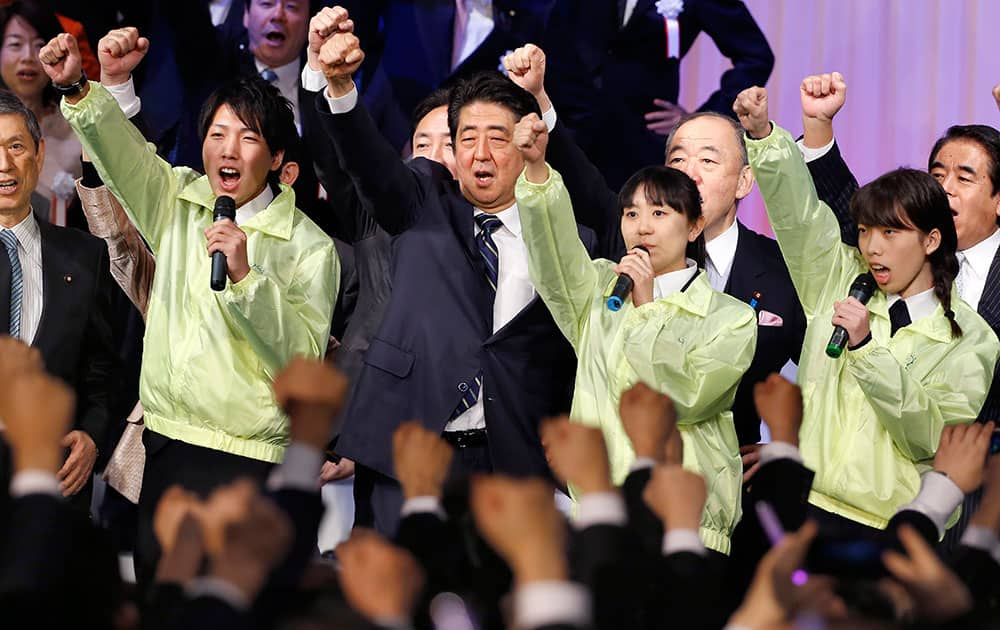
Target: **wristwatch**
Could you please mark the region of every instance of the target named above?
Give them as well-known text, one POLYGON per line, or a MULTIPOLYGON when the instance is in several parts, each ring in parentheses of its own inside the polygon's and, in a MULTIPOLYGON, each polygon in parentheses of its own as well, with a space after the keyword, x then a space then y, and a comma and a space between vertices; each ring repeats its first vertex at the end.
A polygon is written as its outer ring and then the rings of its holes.
POLYGON ((53 83, 52 85, 56 92, 63 96, 72 96, 80 93, 87 82, 87 77, 83 69, 81 67, 81 76, 76 82, 64 86, 53 83))

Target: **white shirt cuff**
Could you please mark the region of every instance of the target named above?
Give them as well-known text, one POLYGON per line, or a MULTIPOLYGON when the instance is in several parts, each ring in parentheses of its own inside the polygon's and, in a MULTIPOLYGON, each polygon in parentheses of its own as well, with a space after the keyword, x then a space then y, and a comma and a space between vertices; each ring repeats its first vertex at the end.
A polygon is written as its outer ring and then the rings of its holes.
POLYGON ((132 77, 130 76, 126 82, 117 85, 105 86, 109 93, 112 95, 127 118, 131 118, 140 112, 141 108, 141 100, 136 94, 132 77))
POLYGON ((922 476, 921 483, 921 489, 912 502, 901 507, 898 511, 909 510, 917 511, 930 519, 937 529, 939 536, 943 536, 948 518, 963 501, 964 495, 961 489, 945 475, 934 471, 929 471, 922 476))
POLYGON ((969 526, 962 535, 961 544, 990 553, 994 552, 1000 542, 995 531, 989 528, 980 526, 969 526))
POLYGON ((513 592, 514 616, 513 627, 526 630, 548 625, 562 624, 580 627, 589 626, 591 621, 591 602, 589 593, 583 586, 569 582, 559 581, 541 581, 524 584, 513 592))
POLYGON ((664 556, 682 552, 691 552, 701 555, 705 555, 706 551, 698 533, 696 530, 676 529, 668 531, 664 534, 662 552, 664 556))
POLYGON ((790 459, 802 464, 803 460, 799 448, 791 444, 783 442, 771 442, 762 446, 759 453, 761 466, 779 459, 790 459))
POLYGON ((550 107, 547 111, 543 112, 542 119, 545 123, 547 127, 547 131, 551 133, 555 126, 557 121, 557 116, 556 111, 554 107, 550 107))
POLYGON ((307 63, 305 63, 300 76, 301 86, 306 90, 312 92, 319 92, 325 88, 327 84, 325 76, 321 71, 311 69, 307 63))
POLYGON ((447 519, 446 514, 443 509, 439 498, 434 496, 417 496, 406 500, 403 504, 401 510, 401 517, 404 518, 413 514, 428 513, 436 515, 443 521, 447 519))
POLYGON ((324 90, 323 94, 326 99, 332 114, 343 114, 351 111, 356 107, 358 99, 358 91, 356 85, 349 93, 341 97, 334 97, 330 96, 328 91, 324 90))
POLYGON ((193 598, 205 596, 218 599, 228 604, 233 608, 242 612, 249 610, 250 604, 243 592, 230 582, 215 577, 208 576, 193 579, 185 589, 188 597, 193 598))
POLYGON ((814 148, 806 147, 803 140, 798 140, 796 144, 797 144, 803 156, 806 163, 808 163, 824 156, 831 150, 835 142, 835 138, 822 147, 814 148))
POLYGON ((595 525, 608 525, 625 526, 627 522, 627 517, 624 500, 619 492, 602 492, 582 495, 578 503, 573 525, 575 529, 582 530, 595 525))
POLYGON ((272 471, 268 479, 268 487, 273 490, 282 489, 291 489, 319 493, 319 477, 325 456, 323 452, 309 445, 294 442, 286 449, 283 462, 272 471))
POLYGON ((59 498, 63 497, 57 476, 52 472, 36 469, 22 470, 15 474, 10 482, 9 491, 11 497, 15 498, 35 494, 44 494, 59 498))
POLYGON ((654 468, 657 462, 653 459, 648 457, 637 457, 630 466, 629 472, 632 473, 641 470, 654 468))

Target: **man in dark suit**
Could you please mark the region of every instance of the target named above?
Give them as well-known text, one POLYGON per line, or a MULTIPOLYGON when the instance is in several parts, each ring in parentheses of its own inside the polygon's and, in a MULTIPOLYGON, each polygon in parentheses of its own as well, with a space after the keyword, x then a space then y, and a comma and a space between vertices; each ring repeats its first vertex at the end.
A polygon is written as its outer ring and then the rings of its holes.
POLYGON ((722 75, 719 87, 698 110, 715 111, 732 117, 732 104, 740 90, 753 85, 765 85, 775 62, 767 41, 744 4, 736 0, 690 0, 668 3, 672 8, 654 0, 594 0, 590 2, 558 0, 552 12, 543 43, 550 56, 550 93, 560 106, 564 121, 613 189, 619 189, 626 178, 641 167, 660 161, 664 138, 685 111, 678 107, 680 61, 703 30, 734 65, 722 75))
MULTIPOLYGON (((44 160, 44 142, 35 116, 13 94, 0 93, 0 137, 3 141, 0 175, 4 192, 0 201, 0 312, 0 333, 24 340, 37 348, 48 371, 66 382, 77 394, 74 426, 62 442, 69 452, 59 474, 63 494, 74 497, 73 503, 85 513, 89 510, 92 472, 108 431, 108 401, 114 356, 110 332, 111 284, 108 255, 102 241, 84 233, 38 221, 31 212, 30 199, 44 160)), ((0 472, 0 484, 6 478, 6 470, 0 472)))
POLYGON ((522 116, 538 109, 531 96, 497 73, 478 75, 453 90, 449 106, 449 125, 454 140, 457 182, 437 179, 427 174, 428 161, 418 158, 407 167, 381 135, 362 105, 351 77, 365 57, 354 34, 339 31, 324 43, 320 56, 328 86, 317 99, 328 135, 336 144, 345 169, 355 177, 362 195, 370 199, 380 226, 395 237, 392 293, 379 334, 371 340, 337 451, 378 473, 372 495, 377 528, 394 532, 403 498, 394 479, 389 438, 400 421, 416 417, 459 449, 452 467, 455 476, 491 469, 515 475, 549 475, 536 427, 539 418, 567 408, 575 366, 570 347, 560 338, 550 314, 531 286, 513 188, 524 164, 512 140, 514 126, 522 116))
MULTIPOLYGON (((797 361, 805 329, 805 318, 776 242, 750 230, 736 219, 737 205, 752 189, 753 177, 747 164, 743 136, 736 121, 712 112, 687 115, 667 140, 666 165, 683 171, 695 181, 701 194, 705 219, 706 268, 711 286, 748 303, 758 312, 758 338, 754 359, 739 385, 732 411, 740 446, 755 445, 760 440, 759 421, 753 402, 753 385, 780 370, 788 360, 797 361)), ((600 236, 600 255, 616 259, 624 250, 619 230, 620 208, 617 195, 569 134, 562 122, 560 116, 550 135, 547 160, 562 175, 580 222, 595 230, 600 236)), ((504 60, 511 78, 535 96, 547 120, 556 119, 556 113, 547 91, 546 54, 535 46, 529 45, 515 51, 504 60)))
POLYGON ((349 0, 340 3, 351 12, 359 36, 366 44, 368 54, 359 84, 365 102, 378 126, 393 145, 399 150, 408 141, 410 132, 410 115, 419 101, 436 88, 445 87, 476 72, 498 69, 503 54, 527 42, 540 40, 553 0, 349 0))

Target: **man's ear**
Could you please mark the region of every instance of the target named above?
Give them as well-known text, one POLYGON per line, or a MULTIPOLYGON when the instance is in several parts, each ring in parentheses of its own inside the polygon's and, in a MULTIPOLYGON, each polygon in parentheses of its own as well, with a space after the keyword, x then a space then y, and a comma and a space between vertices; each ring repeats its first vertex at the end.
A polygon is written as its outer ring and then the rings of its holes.
POLYGON ((281 169, 279 176, 279 181, 290 186, 294 186, 295 181, 298 179, 300 172, 300 167, 298 163, 293 161, 289 161, 281 169))
POLYGON ((735 196, 737 200, 741 200, 747 196, 752 191, 753 185, 755 180, 750 165, 746 165, 742 167, 738 177, 737 187, 735 196))

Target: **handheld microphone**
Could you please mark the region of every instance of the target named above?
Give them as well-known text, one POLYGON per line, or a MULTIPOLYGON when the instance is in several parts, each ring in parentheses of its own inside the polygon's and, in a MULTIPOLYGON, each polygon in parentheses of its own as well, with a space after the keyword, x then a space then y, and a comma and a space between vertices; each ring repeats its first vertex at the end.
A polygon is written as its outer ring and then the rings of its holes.
MULTIPOLYGON (((634 283, 632 278, 627 274, 621 273, 606 303, 608 309, 612 311, 619 311, 622 307, 625 299, 632 290, 634 283)), ((648 253, 648 249, 641 244, 632 249, 639 249, 648 253)))
MULTIPOLYGON (((225 254, 220 251, 215 251, 212 256, 211 276, 210 283, 211 289, 215 291, 220 291, 224 289, 226 285, 227 275, 227 262, 225 254)), ((235 220, 235 216, 236 208, 234 199, 224 195, 217 198, 214 205, 213 222, 225 219, 235 220)))
MULTIPOLYGON (((867 304, 874 293, 877 285, 875 280, 871 273, 865 273, 857 276, 850 288, 849 297, 854 297, 863 304, 867 304)), ((849 336, 848 332, 840 325, 834 327, 834 331, 828 344, 826 350, 826 354, 832 358, 836 358, 840 357, 847 343, 849 336)))

